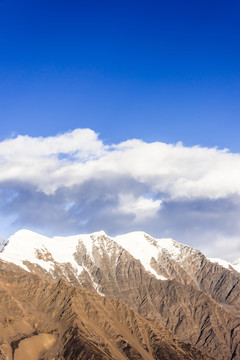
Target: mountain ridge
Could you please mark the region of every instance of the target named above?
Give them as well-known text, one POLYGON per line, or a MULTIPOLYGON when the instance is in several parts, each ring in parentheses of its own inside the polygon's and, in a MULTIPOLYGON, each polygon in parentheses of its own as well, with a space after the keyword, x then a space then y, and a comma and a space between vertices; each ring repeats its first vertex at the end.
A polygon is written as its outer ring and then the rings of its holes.
POLYGON ((176 242, 171 239, 156 239, 143 232, 134 232, 112 238, 106 235, 104 231, 67 237, 55 237, 51 238, 26 230, 21 230, 11 237, 0 255, 2 261, 14 262, 30 274, 34 274, 44 281, 55 282, 64 279, 73 287, 80 287, 113 301, 120 301, 132 308, 142 316, 150 321, 157 321, 181 341, 197 346, 203 352, 221 360, 240 358, 240 301, 239 297, 240 289, 240 274, 233 268, 226 268, 215 262, 211 262, 198 250, 176 242))
MULTIPOLYGON (((44 244, 50 241, 60 241, 66 240, 68 243, 65 248, 65 252, 73 240, 75 244, 80 239, 85 240, 84 244, 86 245, 88 239, 90 242, 91 236, 105 236, 110 239, 117 242, 130 253, 136 258, 137 258, 149 268, 149 264, 145 263, 142 258, 137 257, 133 250, 133 246, 137 246, 136 247, 137 252, 140 248, 139 246, 144 237, 149 239, 153 242, 157 243, 158 249, 159 247, 163 250, 172 250, 171 255, 177 257, 180 253, 179 248, 184 248, 193 251, 201 253, 198 249, 195 249, 187 245, 182 244, 176 241, 171 238, 155 238, 143 231, 136 231, 119 235, 113 237, 109 236, 102 230, 87 234, 80 234, 68 236, 59 236, 49 237, 27 229, 21 229, 11 235, 7 241, 2 240, 3 246, 0 252, 1 252, 14 240, 27 242, 25 241, 29 241, 32 243, 37 240, 36 246, 39 247, 42 240, 44 244), (132 247, 130 242, 135 242, 132 247), (136 244, 136 238, 139 241, 136 244), (164 244, 160 244, 161 241, 164 244)), ((231 270, 231 268, 239 272, 240 272, 240 258, 231 263, 220 258, 207 258, 210 262, 215 263, 221 266, 231 270)), ((146 255, 146 246, 142 246, 145 257, 146 255)), ((153 271, 153 275, 156 276, 156 272, 154 275, 154 268, 149 269, 149 272, 153 271)), ((156 251, 154 256, 157 256, 156 251)), ((16 242, 14 246, 18 245, 16 242)), ((53 245, 57 245, 56 243, 53 245)), ((17 264, 21 266, 21 264, 17 264)))

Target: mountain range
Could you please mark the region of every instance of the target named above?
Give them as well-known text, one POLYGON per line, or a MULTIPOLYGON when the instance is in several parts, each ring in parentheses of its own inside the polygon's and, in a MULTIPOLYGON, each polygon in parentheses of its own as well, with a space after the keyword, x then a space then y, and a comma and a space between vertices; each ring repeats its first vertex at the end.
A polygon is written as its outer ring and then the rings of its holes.
POLYGON ((21 360, 86 359, 201 359, 236 360, 240 358, 240 260, 231 264, 220 259, 208 259, 198 250, 179 243, 169 238, 157 239, 143 232, 135 232, 110 238, 104 231, 67 237, 55 237, 51 238, 26 230, 21 230, 10 237, 0 253, 0 269, 1 273, 0 292, 0 359, 21 360))

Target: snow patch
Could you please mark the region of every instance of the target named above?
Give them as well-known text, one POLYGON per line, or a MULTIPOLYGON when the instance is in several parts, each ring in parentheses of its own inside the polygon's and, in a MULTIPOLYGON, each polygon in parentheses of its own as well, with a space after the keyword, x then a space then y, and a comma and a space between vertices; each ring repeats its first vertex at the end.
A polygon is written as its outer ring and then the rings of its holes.
POLYGON ((133 232, 115 237, 114 240, 122 247, 126 250, 136 259, 140 260, 145 269, 154 275, 157 279, 166 280, 166 278, 160 275, 154 270, 150 264, 153 257, 157 262, 158 258, 158 255, 160 251, 167 248, 170 249, 172 248, 173 244, 171 239, 161 239, 162 243, 159 244, 160 241, 152 238, 147 234, 143 232, 137 231, 138 232, 133 232))
POLYGON ((232 265, 235 270, 239 272, 240 272, 240 258, 239 258, 235 260, 232 265))
POLYGON ((231 269, 229 268, 234 266, 230 263, 220 258, 208 258, 209 261, 213 263, 216 263, 225 268, 229 270, 231 269))
POLYGON ((28 230, 20 230, 10 237, 7 246, 5 247, 0 255, 1 259, 15 264, 29 271, 27 267, 24 263, 26 261, 40 266, 48 272, 54 269, 54 262, 61 264, 66 263, 70 263, 77 273, 78 275, 84 270, 77 263, 74 258, 74 254, 76 251, 76 247, 78 243, 79 236, 59 237, 49 238, 47 237, 28 230), (46 253, 50 255, 51 260, 45 259, 46 253), (39 254, 43 256, 43 258, 39 258, 39 254))

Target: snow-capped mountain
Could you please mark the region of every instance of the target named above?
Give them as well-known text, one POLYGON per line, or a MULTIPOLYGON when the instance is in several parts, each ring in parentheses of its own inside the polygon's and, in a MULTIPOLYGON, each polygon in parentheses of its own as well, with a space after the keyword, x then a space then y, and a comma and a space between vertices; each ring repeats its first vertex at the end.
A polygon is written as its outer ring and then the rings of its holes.
POLYGON ((157 239, 143 232, 134 232, 110 238, 104 231, 67 237, 55 237, 51 238, 26 230, 20 230, 9 238, 8 242, 0 254, 0 260, 6 264, 13 263, 26 271, 52 283, 63 278, 74 287, 82 287, 88 290, 96 292, 102 297, 124 302, 146 318, 158 321, 168 329, 182 341, 189 342, 220 360, 240 358, 240 319, 238 315, 240 311, 240 275, 237 269, 237 264, 233 265, 223 262, 218 259, 207 259, 200 251, 179 243, 169 238, 157 239), (228 338, 223 334, 229 334, 228 338))
POLYGON ((28 230, 20 230, 10 237, 7 245, 4 250, 0 255, 1 259, 15 264, 22 267, 29 272, 29 264, 34 264, 38 265, 49 272, 54 271, 55 265, 69 264, 76 272, 76 274, 80 274, 84 269, 77 258, 78 248, 80 246, 86 257, 97 263, 99 256, 108 255, 109 258, 116 257, 124 250, 128 251, 134 258, 139 260, 147 271, 159 279, 166 280, 168 277, 161 275, 160 270, 155 268, 159 257, 164 255, 178 262, 182 263, 183 259, 191 252, 196 252, 195 250, 180 244, 169 238, 155 239, 146 233, 138 231, 122 235, 112 238, 106 235, 104 231, 97 232, 90 234, 83 234, 65 237, 56 237, 50 238, 28 230))
POLYGON ((236 262, 234 265, 220 259, 207 259, 200 251, 185 245, 179 243, 170 238, 163 238, 157 239, 144 232, 138 231, 125 234, 114 237, 110 237, 103 231, 96 232, 91 234, 81 234, 73 236, 63 237, 58 236, 50 238, 28 230, 23 229, 11 236, 3 250, 0 254, 0 259, 13 263, 28 271, 39 273, 47 272, 49 276, 55 278, 64 277, 69 281, 75 284, 76 282, 81 285, 85 282, 89 282, 89 288, 93 288, 98 290, 101 288, 97 270, 98 268, 105 271, 106 264, 109 264, 113 278, 115 270, 121 261, 122 255, 129 256, 136 260, 139 260, 145 271, 159 280, 171 280, 175 279, 182 283, 186 284, 197 283, 198 286, 203 286, 200 273, 204 265, 211 268, 218 264, 220 272, 227 268, 230 271, 238 271, 240 267, 236 262))
MULTIPOLYGON (((83 260, 79 261, 79 256, 88 258, 95 264, 99 263, 99 258, 105 254, 110 258, 114 258, 117 262, 119 254, 125 249, 132 257, 140 261, 146 270, 158 279, 165 280, 169 279, 173 277, 172 270, 170 271, 169 261, 172 261, 183 269, 189 269, 185 260, 192 256, 197 257, 201 252, 188 246, 179 243, 170 238, 166 238, 156 239, 145 233, 140 231, 130 233, 117 236, 113 238, 108 236, 104 231, 97 232, 90 234, 82 234, 73 236, 63 237, 58 236, 50 238, 28 230, 23 229, 17 232, 9 238, 8 242, 4 249, 0 255, 1 259, 15 264, 23 268, 28 271, 32 264, 37 265, 52 274, 56 266, 68 264, 78 276, 86 268, 82 266, 83 260), (166 267, 163 266, 167 258, 168 263, 166 267)), ((218 262, 214 259, 209 259, 213 262, 218 262)), ((219 259, 218 263, 223 266, 219 259)))
POLYGON ((110 237, 103 231, 96 232, 91 234, 81 234, 73 236, 63 237, 58 236, 50 238, 28 230, 23 229, 11 236, 0 254, 0 259, 13 263, 21 267, 26 271, 49 276, 55 279, 64 277, 69 283, 83 285, 90 290, 95 289, 101 294, 107 293, 103 286, 103 279, 108 272, 108 279, 105 279, 104 284, 110 278, 114 279, 116 272, 122 261, 123 257, 130 259, 138 260, 148 274, 159 280, 165 281, 174 279, 183 284, 193 284, 203 290, 217 300, 223 301, 225 293, 214 286, 214 277, 217 285, 219 275, 227 269, 231 272, 233 277, 238 277, 239 263, 231 264, 221 259, 215 258, 207 259, 200 251, 177 242, 170 238, 163 238, 157 239, 144 232, 139 231, 121 235, 114 237, 110 237), (211 280, 205 276, 205 271, 212 272, 211 280))

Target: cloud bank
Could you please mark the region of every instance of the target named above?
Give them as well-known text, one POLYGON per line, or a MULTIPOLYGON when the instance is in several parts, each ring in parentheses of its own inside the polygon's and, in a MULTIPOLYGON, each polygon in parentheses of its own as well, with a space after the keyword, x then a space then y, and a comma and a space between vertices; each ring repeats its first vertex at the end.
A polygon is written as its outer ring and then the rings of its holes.
POLYGON ((101 229, 112 235, 134 230, 144 230, 155 236, 171 236, 177 240, 198 248, 211 256, 221 256, 229 261, 240 255, 240 226, 239 221, 240 199, 240 155, 216 148, 186 147, 180 143, 170 144, 159 142, 149 143, 136 139, 128 140, 118 144, 105 144, 92 129, 77 129, 70 132, 50 137, 17 136, 0 142, 0 237, 23 226, 48 234, 70 234, 94 231, 101 229))

